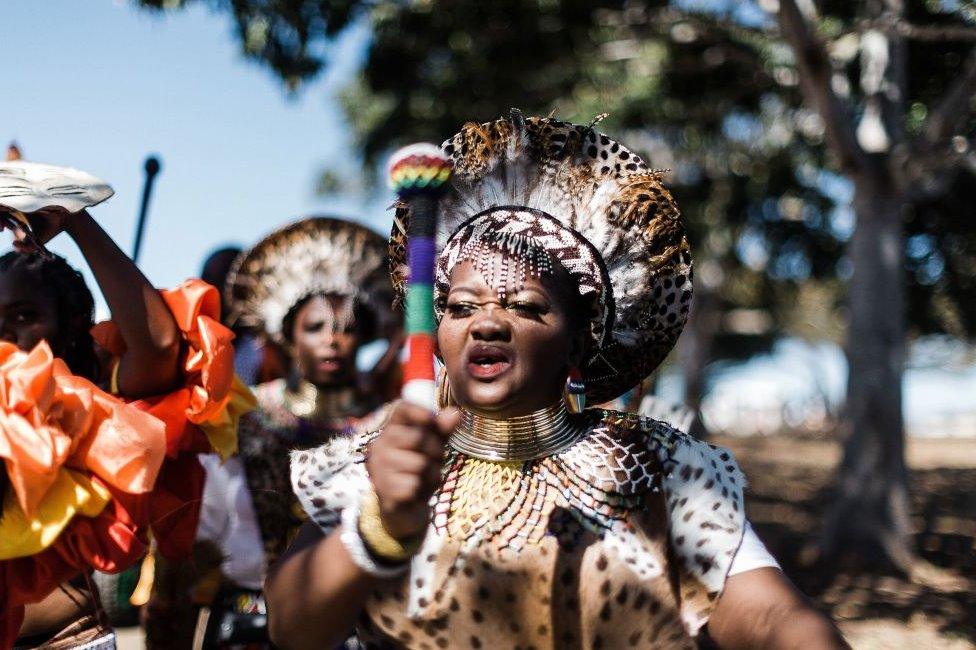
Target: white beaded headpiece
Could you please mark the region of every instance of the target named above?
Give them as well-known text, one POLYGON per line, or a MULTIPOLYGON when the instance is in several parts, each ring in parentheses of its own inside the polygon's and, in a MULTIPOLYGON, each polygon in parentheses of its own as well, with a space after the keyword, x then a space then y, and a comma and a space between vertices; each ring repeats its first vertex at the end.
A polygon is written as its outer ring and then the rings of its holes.
POLYGON ((378 234, 364 226, 340 219, 325 217, 311 217, 294 223, 275 231, 237 259, 228 277, 228 287, 231 307, 230 322, 262 331, 270 338, 280 343, 284 340, 283 321, 290 311, 303 300, 315 295, 329 295, 349 297, 334 313, 330 327, 340 331, 351 321, 354 304, 364 305, 376 315, 381 330, 393 316, 391 311, 392 293, 388 272, 386 241, 378 234))

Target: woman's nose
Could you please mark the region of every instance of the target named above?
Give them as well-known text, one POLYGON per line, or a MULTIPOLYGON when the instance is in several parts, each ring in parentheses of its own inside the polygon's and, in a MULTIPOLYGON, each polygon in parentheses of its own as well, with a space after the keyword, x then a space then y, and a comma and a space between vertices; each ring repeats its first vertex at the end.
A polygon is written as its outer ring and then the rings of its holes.
POLYGON ((316 342, 317 346, 325 348, 333 348, 338 347, 340 333, 338 330, 330 328, 323 328, 316 337, 316 342))
POLYGON ((511 329, 507 320, 494 309, 490 309, 479 315, 471 328, 471 334, 475 340, 488 341, 503 341, 508 342, 511 338, 511 329))

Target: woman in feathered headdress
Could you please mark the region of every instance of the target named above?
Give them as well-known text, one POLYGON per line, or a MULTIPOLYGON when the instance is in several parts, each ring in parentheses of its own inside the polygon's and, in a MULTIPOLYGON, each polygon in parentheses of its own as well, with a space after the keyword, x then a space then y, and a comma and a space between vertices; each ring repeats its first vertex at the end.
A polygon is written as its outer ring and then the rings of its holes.
MULTIPOLYGON (((435 286, 439 351, 447 371, 441 381, 441 403, 456 404, 460 413, 435 415, 417 405, 400 404, 381 431, 294 456, 292 481, 312 521, 267 582, 273 639, 282 647, 328 647, 354 625, 366 646, 420 648, 691 648, 704 624, 718 643, 728 647, 845 647, 829 621, 804 602, 751 531, 744 515, 744 478, 728 452, 695 440, 663 423, 602 409, 579 409, 582 396, 596 404, 618 396, 650 373, 674 345, 691 305, 691 260, 678 209, 656 174, 628 149, 592 128, 545 119, 524 119, 515 111, 510 119, 468 126, 442 146, 454 163, 454 191, 442 200, 435 286)), ((411 207, 400 208, 393 237, 395 284, 403 280, 403 226, 415 216, 411 207)))
POLYGON ((287 377, 256 386, 258 409, 241 420, 238 455, 222 465, 215 459, 208 463, 208 478, 199 538, 217 543, 223 555, 223 584, 211 608, 204 646, 209 647, 265 639, 263 600, 260 593, 265 571, 285 549, 305 517, 289 483, 289 451, 314 447, 334 438, 349 438, 362 428, 369 430, 382 424, 389 369, 393 366, 399 346, 394 340, 371 373, 360 373, 356 364, 358 349, 377 338, 397 338, 391 307, 393 297, 385 238, 363 226, 336 218, 307 218, 275 231, 237 259, 229 274, 227 288, 231 323, 259 334, 287 352, 291 366, 287 377))
POLYGON ((150 529, 164 554, 176 556, 190 551, 204 476, 195 454, 215 451, 225 456, 233 451, 237 416, 249 407, 246 388, 233 384, 231 333, 220 324, 216 289, 193 280, 172 291, 157 291, 85 210, 113 195, 109 185, 76 170, 15 160, 0 165, 0 222, 16 234, 15 250, 0 257, 0 457, 4 461, 0 473, 0 647, 51 648, 113 648, 114 639, 89 578, 92 569, 113 573, 131 566, 145 555, 150 529), (113 320, 92 328, 94 301, 80 273, 43 246, 61 231, 67 233, 83 252, 112 312, 113 320))

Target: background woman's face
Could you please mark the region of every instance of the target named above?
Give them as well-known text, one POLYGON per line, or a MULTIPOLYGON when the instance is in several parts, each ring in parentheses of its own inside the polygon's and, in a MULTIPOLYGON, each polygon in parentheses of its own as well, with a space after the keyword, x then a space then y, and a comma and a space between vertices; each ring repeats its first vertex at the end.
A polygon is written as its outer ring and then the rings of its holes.
POLYGON ((28 351, 42 340, 47 340, 56 354, 60 354, 58 307, 57 301, 51 293, 38 286, 36 277, 15 272, 0 274, 0 339, 15 344, 20 350, 28 351))
POLYGON ((346 307, 346 298, 335 296, 316 296, 305 302, 295 315, 291 335, 293 361, 303 378, 319 388, 332 389, 354 385, 356 368, 355 364, 359 341, 355 322, 351 317, 342 329, 335 328, 336 314, 341 314, 346 307))
MULTIPOLYGON (((470 262, 461 262, 453 268, 444 316, 438 330, 438 342, 454 397, 461 407, 497 419, 523 415, 552 405, 561 397, 569 369, 579 348, 570 326, 570 317, 552 289, 551 281, 527 278, 523 288, 516 292, 510 289, 504 301, 499 301, 497 289, 489 286, 470 262)), ((496 268, 500 268, 502 255, 495 255, 496 268)))

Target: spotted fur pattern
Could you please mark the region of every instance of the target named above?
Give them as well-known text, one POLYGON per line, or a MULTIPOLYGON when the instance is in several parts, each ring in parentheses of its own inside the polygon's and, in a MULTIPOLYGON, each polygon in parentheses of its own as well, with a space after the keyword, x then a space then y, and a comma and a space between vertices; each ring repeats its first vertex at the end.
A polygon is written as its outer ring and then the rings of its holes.
MULTIPOLYGON (((497 640, 506 634, 508 620, 534 621, 533 628, 559 619, 590 621, 594 627, 586 634, 618 638, 620 631, 602 624, 601 612, 613 605, 610 597, 624 590, 650 600, 659 630, 641 637, 650 643, 664 628, 679 632, 676 640, 688 639, 707 621, 741 540, 744 524, 743 477, 729 453, 696 440, 662 423, 612 411, 590 410, 581 415, 589 421, 590 433, 565 452, 528 462, 500 463, 477 460, 452 451, 445 460, 442 483, 432 499, 432 521, 424 543, 404 581, 392 584, 367 606, 371 626, 379 621, 384 635, 395 639, 405 628, 419 632, 452 616, 453 604, 479 602, 478 592, 495 592, 512 575, 520 575, 525 585, 546 582, 547 603, 526 610, 508 611, 504 601, 493 602, 498 618, 487 624, 504 627, 481 633, 497 640), (583 584, 581 576, 590 570, 614 575, 612 595, 583 584), (565 556, 570 568, 558 569, 551 560, 565 556), (575 572, 562 585, 556 572, 575 572), (562 593, 574 594, 568 601, 555 602, 562 593)), ((364 436, 357 442, 335 441, 316 450, 293 455, 292 476, 296 493, 312 519, 327 533, 337 526, 340 512, 369 486, 364 461, 370 437, 364 436)), ((451 648, 463 642, 472 621, 460 614, 450 627, 451 648)), ((627 627, 627 636, 641 631, 627 627)))
POLYGON ((686 431, 692 427, 695 417, 695 412, 681 404, 673 402, 652 394, 648 394, 641 399, 638 410, 639 415, 666 423, 676 429, 686 431))
POLYGON ((282 322, 290 310, 303 299, 316 294, 333 294, 350 296, 371 309, 379 319, 381 332, 385 322, 392 318, 391 305, 393 296, 388 273, 387 245, 382 237, 366 227, 340 219, 324 217, 311 217, 281 228, 265 238, 237 260, 231 270, 227 285, 231 299, 230 321, 263 332, 279 343, 283 342, 282 322))
MULTIPOLYGON (((483 221, 471 217, 504 207, 483 217, 512 229, 526 229, 532 211, 540 211, 554 218, 567 231, 558 235, 548 233, 545 243, 554 257, 565 265, 583 293, 596 296, 592 330, 600 340, 581 369, 591 402, 603 402, 622 394, 646 376, 663 360, 675 343, 691 308, 691 260, 680 212, 657 173, 626 147, 588 126, 576 125, 547 118, 524 118, 516 110, 510 118, 482 124, 469 124, 441 146, 454 163, 453 191, 442 200, 438 239, 441 251, 472 236, 460 230, 485 226, 483 221)), ((408 205, 399 205, 391 237, 390 249, 394 288, 401 296, 406 275, 405 235, 410 216, 408 205)), ((442 290, 451 266, 442 262, 439 277, 442 290)))

